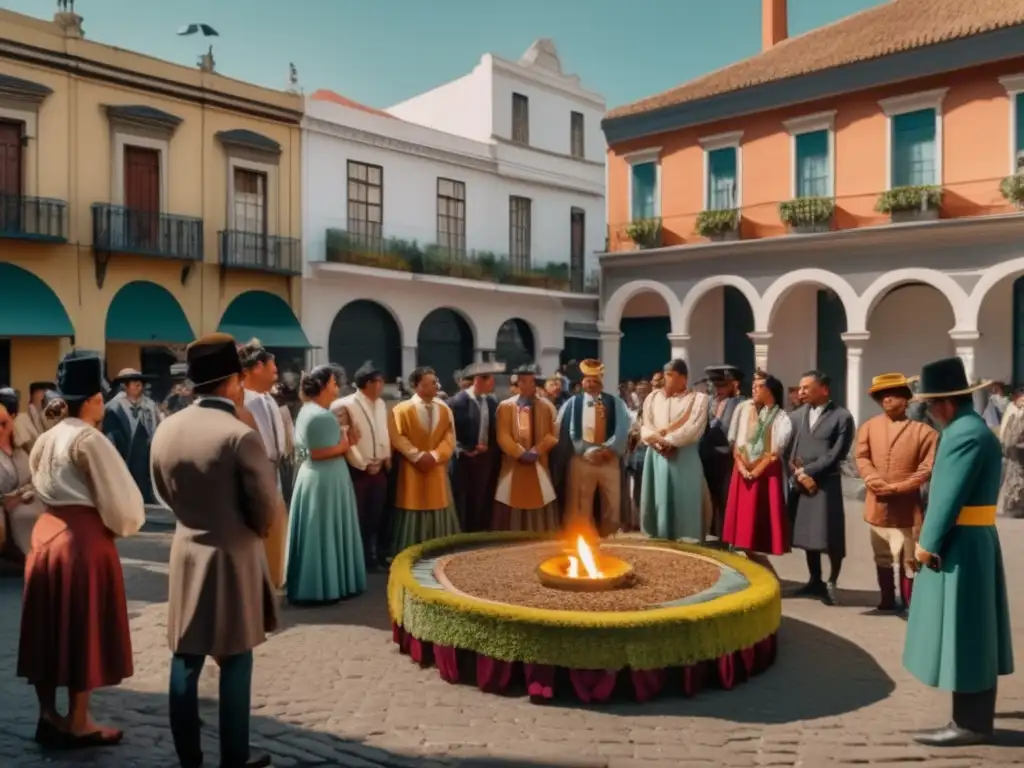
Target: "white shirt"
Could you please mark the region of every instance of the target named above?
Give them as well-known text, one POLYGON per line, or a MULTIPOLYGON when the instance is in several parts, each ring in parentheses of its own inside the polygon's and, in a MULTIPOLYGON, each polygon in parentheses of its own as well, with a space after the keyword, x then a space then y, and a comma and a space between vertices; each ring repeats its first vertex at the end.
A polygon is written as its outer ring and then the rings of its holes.
POLYGON ((703 434, 707 425, 709 412, 709 395, 692 391, 674 396, 667 396, 663 390, 658 390, 645 399, 641 435, 642 439, 649 444, 660 435, 660 430, 668 428, 676 423, 688 410, 687 419, 683 424, 664 436, 665 441, 677 448, 686 446, 698 442, 703 434))
POLYGON ((244 402, 252 414, 256 422, 269 459, 276 462, 285 455, 286 449, 284 423, 278 405, 271 395, 258 393, 248 389, 244 389, 244 402))
POLYGON ((372 400, 358 391, 332 403, 331 410, 337 415, 339 408, 344 408, 359 435, 359 440, 353 443, 345 457, 355 469, 365 470, 370 463, 383 461, 390 457, 391 449, 388 427, 388 415, 386 403, 380 398, 372 400))
POLYGON ((808 426, 813 429, 821 416, 827 404, 820 406, 811 406, 809 411, 808 426))

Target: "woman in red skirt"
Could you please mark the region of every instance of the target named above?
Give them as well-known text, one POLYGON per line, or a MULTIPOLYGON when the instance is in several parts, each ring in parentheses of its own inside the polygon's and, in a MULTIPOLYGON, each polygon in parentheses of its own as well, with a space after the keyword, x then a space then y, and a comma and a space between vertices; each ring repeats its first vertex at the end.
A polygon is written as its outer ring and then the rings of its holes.
POLYGON ((769 374, 758 371, 753 380, 752 399, 741 404, 737 409, 730 428, 730 436, 734 449, 735 464, 727 502, 722 540, 734 547, 752 553, 780 555, 790 550, 790 528, 784 493, 785 479, 781 457, 792 435, 792 423, 782 408, 784 393, 782 382, 769 374))
POLYGON ((58 392, 66 406, 66 417, 38 438, 29 460, 36 495, 47 508, 35 525, 26 564, 17 673, 35 687, 41 709, 35 739, 45 746, 68 749, 116 744, 122 739, 122 731, 96 724, 89 713, 90 691, 118 684, 133 674, 133 660, 122 569, 114 539, 135 534, 146 520, 142 497, 114 445, 95 427, 103 420, 102 361, 97 357, 70 354, 58 368, 58 392), (70 708, 66 717, 58 715, 55 701, 57 688, 67 688, 70 708))

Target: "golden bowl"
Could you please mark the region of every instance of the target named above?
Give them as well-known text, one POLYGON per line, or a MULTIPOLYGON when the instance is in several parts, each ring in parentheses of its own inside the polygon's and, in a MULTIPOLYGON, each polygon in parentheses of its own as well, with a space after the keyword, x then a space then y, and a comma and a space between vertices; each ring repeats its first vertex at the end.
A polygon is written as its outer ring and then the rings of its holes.
POLYGON ((568 577, 569 563, 569 555, 562 555, 544 560, 537 568, 537 575, 541 584, 547 587, 569 591, 586 592, 608 591, 632 586, 635 574, 631 565, 624 560, 601 554, 598 563, 602 576, 596 579, 586 576, 568 577))

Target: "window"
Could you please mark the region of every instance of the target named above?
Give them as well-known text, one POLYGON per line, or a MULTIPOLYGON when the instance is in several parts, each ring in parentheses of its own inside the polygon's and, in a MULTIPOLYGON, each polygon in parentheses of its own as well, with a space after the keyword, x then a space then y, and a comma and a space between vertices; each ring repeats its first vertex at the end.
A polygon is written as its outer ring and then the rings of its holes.
POLYGON ((531 265, 531 213, 532 201, 527 198, 511 196, 510 201, 509 245, 511 266, 514 271, 527 271, 531 265))
POLYGON ((350 237, 364 246, 373 247, 382 247, 383 243, 382 221, 383 211, 383 167, 354 161, 347 161, 348 184, 347 229, 350 237))
POLYGON ((657 163, 653 162, 636 163, 631 166, 632 185, 631 212, 631 220, 634 221, 650 218, 657 216, 656 194, 657 180, 657 163))
POLYGON ((570 215, 571 241, 570 246, 570 278, 571 288, 575 293, 584 291, 585 275, 585 213, 583 209, 572 207, 570 215))
POLYGON ((1013 97, 1013 118, 1015 127, 1014 134, 1013 170, 1016 174, 1024 171, 1024 93, 1017 92, 1013 97))
POLYGON ((571 112, 570 141, 570 152, 572 157, 577 158, 585 158, 584 117, 582 113, 573 111, 571 112))
POLYGON ((799 134, 795 136, 794 143, 795 149, 796 197, 831 197, 831 180, 830 133, 827 129, 799 134))
POLYGON ((437 178, 437 237, 438 245, 452 255, 464 256, 466 249, 466 191, 464 182, 441 178, 437 178))
POLYGON ((234 229, 245 233, 263 235, 267 235, 267 174, 249 169, 235 166, 234 171, 234 229))
POLYGON ((529 102, 528 97, 517 93, 512 93, 512 141, 517 143, 529 145, 529 102))
POLYGON ((878 102, 889 120, 888 133, 887 181, 890 189, 907 186, 938 185, 942 184, 942 158, 941 107, 947 88, 886 99, 878 102))
POLYGON ((23 169, 23 155, 22 146, 23 124, 11 121, 0 121, 0 195, 15 197, 20 196, 22 191, 23 169))
POLYGON ((738 149, 734 147, 724 147, 707 152, 706 159, 707 168, 706 209, 711 210, 730 210, 738 207, 737 197, 738 173, 738 149))

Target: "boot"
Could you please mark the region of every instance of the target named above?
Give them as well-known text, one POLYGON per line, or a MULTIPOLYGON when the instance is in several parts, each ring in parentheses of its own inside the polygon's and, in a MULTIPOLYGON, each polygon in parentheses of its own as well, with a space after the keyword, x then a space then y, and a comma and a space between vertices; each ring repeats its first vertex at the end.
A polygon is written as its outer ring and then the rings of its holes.
POLYGON ((905 573, 901 573, 900 581, 901 595, 901 599, 905 610, 909 610, 911 602, 914 580, 908 577, 905 573))
POLYGON ((988 743, 993 735, 997 689, 994 687, 987 691, 972 693, 953 693, 953 720, 946 727, 914 735, 914 740, 923 745, 937 747, 950 747, 967 746, 988 743))
POLYGON ((880 591, 881 600, 877 607, 877 611, 888 612, 895 611, 897 607, 896 600, 896 592, 895 575, 892 566, 876 566, 877 579, 880 591))

